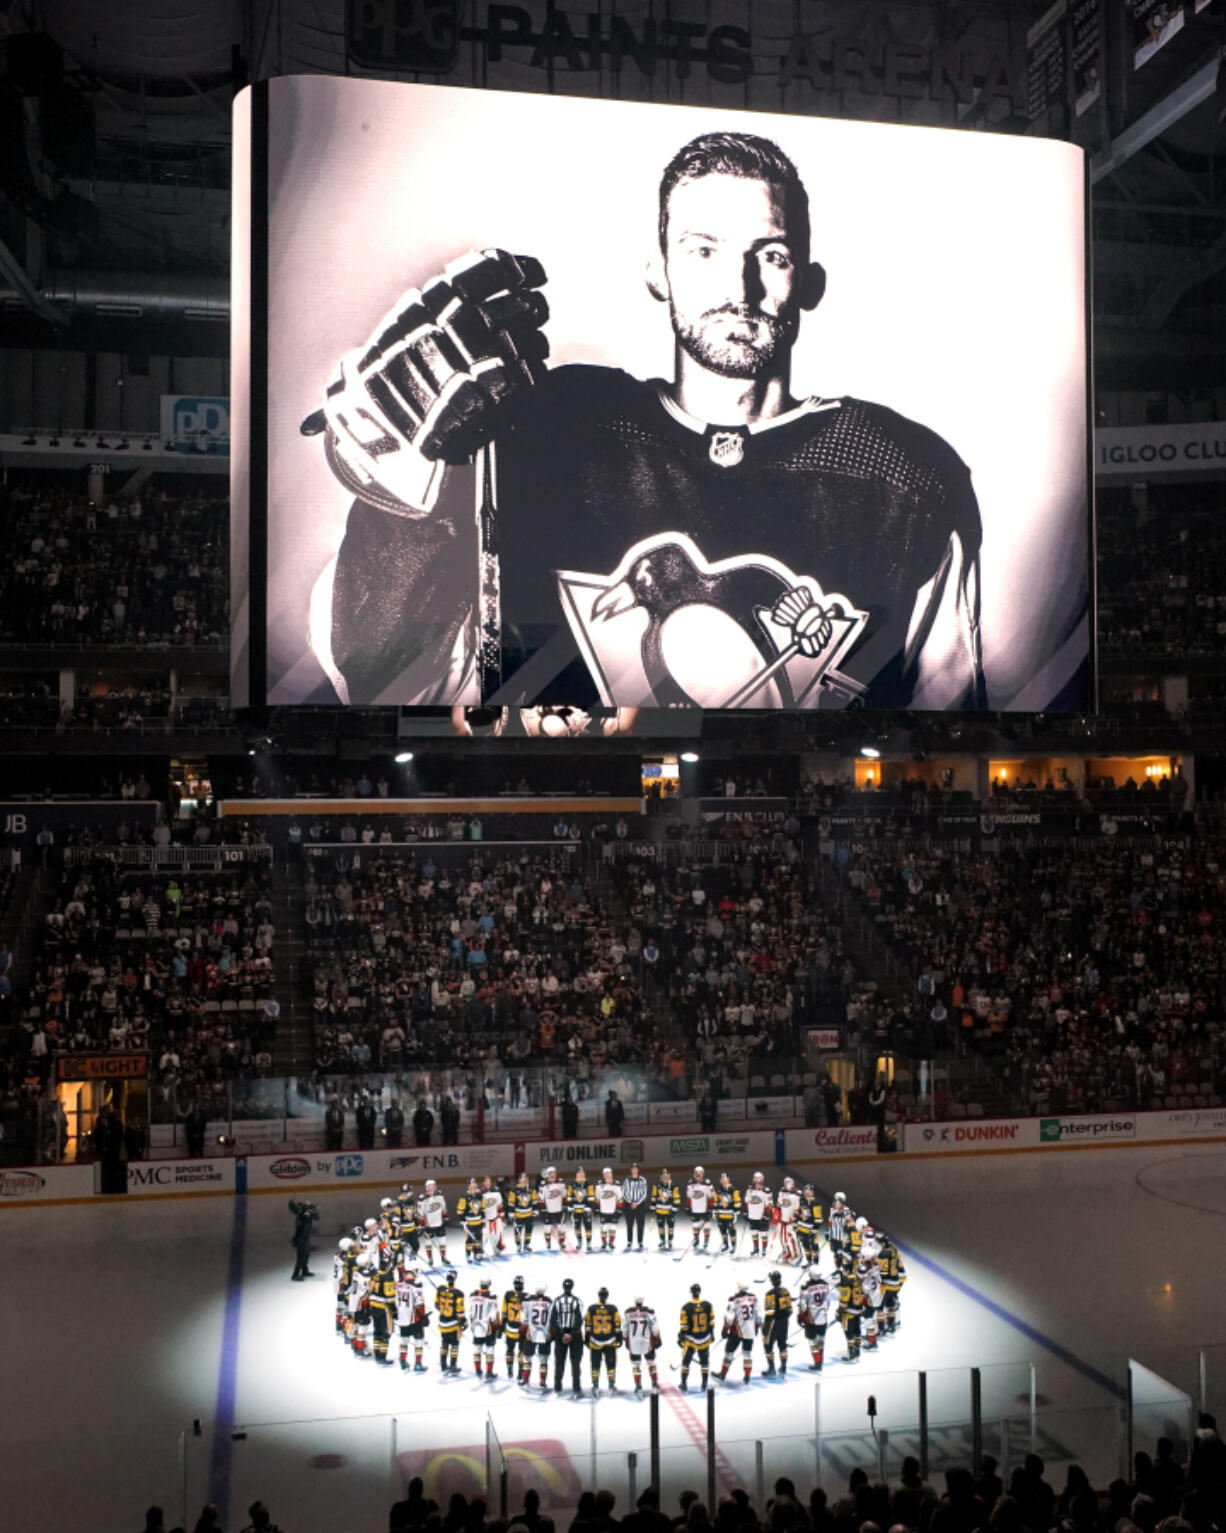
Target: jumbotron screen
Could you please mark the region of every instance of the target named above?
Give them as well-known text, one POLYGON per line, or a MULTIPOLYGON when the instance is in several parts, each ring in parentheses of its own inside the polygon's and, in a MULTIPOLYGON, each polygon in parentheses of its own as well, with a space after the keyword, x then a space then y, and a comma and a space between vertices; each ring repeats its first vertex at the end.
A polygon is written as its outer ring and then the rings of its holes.
POLYGON ((234 256, 234 698, 268 703, 647 709, 1082 709, 1093 695, 1084 154, 1071 144, 977 132, 307 76, 260 84, 236 101, 234 256))

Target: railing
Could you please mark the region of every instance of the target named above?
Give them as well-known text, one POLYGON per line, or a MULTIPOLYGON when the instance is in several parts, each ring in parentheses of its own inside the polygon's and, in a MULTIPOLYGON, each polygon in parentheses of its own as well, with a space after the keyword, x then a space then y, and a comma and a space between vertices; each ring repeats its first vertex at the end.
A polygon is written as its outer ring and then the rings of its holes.
POLYGON ((236 845, 204 845, 182 846, 172 844, 167 846, 147 845, 97 845, 86 847, 67 847, 63 851, 64 864, 71 867, 85 865, 96 859, 107 859, 128 867, 148 868, 154 871, 197 869, 221 871, 228 867, 252 863, 272 866, 275 850, 268 844, 236 845))

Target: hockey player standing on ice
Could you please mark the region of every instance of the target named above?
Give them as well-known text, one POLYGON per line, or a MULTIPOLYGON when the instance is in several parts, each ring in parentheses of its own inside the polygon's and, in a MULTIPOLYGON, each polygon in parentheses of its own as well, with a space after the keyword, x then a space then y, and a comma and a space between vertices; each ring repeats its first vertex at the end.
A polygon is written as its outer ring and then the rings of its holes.
POLYGON ((781 1255, 782 1259, 799 1263, 802 1259, 801 1250, 796 1228, 801 1206, 801 1200, 793 1179, 786 1176, 777 1199, 777 1209, 781 1255))
POLYGON ((453 1270, 447 1270, 444 1285, 438 1289, 435 1299, 440 1337, 441 1372, 454 1375, 459 1373, 458 1357, 460 1335, 467 1325, 465 1295, 456 1287, 457 1273, 453 1270))
POLYGON ((339 1241, 333 1262, 333 1277, 335 1297, 335 1328, 337 1333, 343 1336, 345 1329, 344 1321, 346 1312, 345 1296, 352 1271, 352 1261, 349 1253, 354 1250, 355 1243, 352 1237, 344 1237, 339 1241))
POLYGON ((884 1295, 881 1277, 876 1257, 861 1257, 856 1266, 856 1275, 864 1296, 864 1306, 862 1320, 863 1345, 866 1351, 876 1351, 878 1346, 878 1315, 883 1305, 884 1295))
POLYGON ((559 1251, 563 1250, 565 1242, 563 1220, 567 1202, 567 1190, 554 1167, 547 1167, 543 1181, 538 1186, 538 1201, 543 1217, 546 1250, 550 1250, 555 1239, 559 1251))
POLYGON ((524 1314, 525 1290, 524 1277, 516 1275, 511 1288, 507 1290, 502 1301, 501 1322, 506 1348, 506 1373, 509 1378, 514 1376, 516 1351, 518 1346, 520 1361, 520 1378, 522 1383, 527 1371, 531 1350, 528 1344, 524 1314))
POLYGON ((666 1167, 661 1172, 658 1180, 651 1190, 651 1203, 656 1222, 659 1245, 659 1249, 673 1250, 676 1213, 680 1205, 680 1188, 673 1183, 670 1170, 666 1167))
POLYGON ((639 1251, 644 1251, 645 1220, 649 1202, 648 1185, 637 1162, 631 1165, 630 1173, 622 1185, 622 1197, 625 1210, 627 1241, 626 1250, 632 1250, 636 1244, 639 1251))
POLYGON ((498 1301, 491 1290, 491 1279, 483 1278, 468 1299, 467 1316, 472 1337, 475 1373, 480 1377, 484 1369, 485 1378, 493 1378, 495 1350, 500 1321, 498 1301))
POLYGON ((372 1277, 368 1299, 372 1322, 375 1363, 389 1365, 392 1361, 388 1354, 394 1320, 396 1297, 396 1280, 389 1255, 379 1266, 372 1277))
POLYGON ((420 1243, 420 1226, 417 1199, 410 1184, 405 1183, 402 1187, 397 1199, 399 1210, 399 1228, 401 1239, 412 1254, 414 1260, 418 1259, 420 1243))
POLYGON ((501 1254, 503 1250, 502 1229, 504 1210, 504 1201, 501 1191, 495 1186, 492 1178, 487 1176, 482 1183, 481 1196, 483 1220, 483 1248, 488 1255, 501 1254))
POLYGON ((533 1225, 537 1207, 537 1195, 531 1187, 527 1173, 520 1174, 508 1197, 508 1210, 512 1220, 517 1250, 522 1254, 528 1252, 531 1248, 533 1225))
POLYGON ((483 1207, 480 1189, 475 1178, 470 1178, 466 1191, 457 1201, 456 1214, 464 1231, 466 1260, 470 1263, 481 1258, 483 1231, 483 1207))
POLYGON ((563 1292, 553 1301, 549 1323, 549 1334, 554 1346, 555 1368, 554 1385, 555 1393, 562 1393, 566 1361, 570 1360, 573 1392, 576 1398, 581 1398, 582 1394, 580 1375, 583 1346, 583 1307, 581 1301, 573 1292, 573 1279, 565 1278, 562 1285, 563 1292))
POLYGON ((740 1191, 733 1187, 729 1174, 725 1171, 720 1177, 715 1193, 715 1219, 721 1238, 721 1250, 726 1253, 735 1249, 737 1238, 737 1220, 742 1210, 742 1200, 740 1191))
POLYGON ((822 1208, 812 1184, 805 1184, 802 1190, 800 1207, 796 1222, 796 1230, 805 1262, 813 1262, 818 1258, 822 1220, 822 1208))
POLYGON ((766 1256, 773 1206, 773 1200, 762 1173, 754 1173, 743 1199, 745 1216, 751 1237, 753 1256, 766 1256))
POLYGON ((608 1289, 603 1287, 598 1290, 598 1301, 588 1307, 584 1320, 584 1337, 589 1353, 593 1396, 599 1395, 602 1362, 607 1375, 610 1391, 617 1392, 616 1375, 617 1353, 623 1339, 621 1316, 615 1305, 609 1303, 608 1289))
POLYGON ((859 1363, 861 1348, 861 1320, 865 1304, 864 1294, 851 1256, 845 1252, 839 1255, 838 1316, 847 1347, 849 1363, 859 1363))
POLYGON ((531 1359, 534 1353, 539 1360, 539 1385, 542 1390, 548 1389, 548 1363, 551 1344, 550 1327, 552 1312, 552 1301, 547 1295, 543 1285, 538 1284, 531 1295, 524 1303, 523 1309, 526 1343, 522 1344, 519 1383, 525 1387, 530 1383, 531 1359))
POLYGON ((893 1335, 900 1326, 900 1303, 901 1289, 906 1280, 906 1270, 896 1246, 888 1236, 879 1231, 880 1255, 878 1259, 881 1273, 884 1298, 881 1318, 882 1334, 893 1335))
POLYGON ((408 1369, 410 1344, 414 1352, 414 1372, 421 1373, 427 1371, 423 1360, 425 1331, 428 1320, 424 1285, 414 1267, 401 1269, 396 1286, 396 1323, 400 1340, 400 1366, 403 1371, 408 1369))
POLYGON ((702 1166, 695 1166, 686 1193, 686 1202, 691 1218, 691 1235, 693 1249, 698 1249, 700 1242, 705 1249, 709 1245, 715 1190, 708 1179, 702 1166))
POLYGON ((798 1319, 803 1327, 812 1357, 809 1371, 821 1371, 824 1357, 825 1341, 831 1297, 830 1286, 817 1267, 811 1266, 807 1271, 799 1296, 797 1308, 798 1319))
POLYGON ((791 1292, 782 1286, 781 1273, 773 1270, 769 1275, 769 1286, 765 1293, 763 1303, 763 1343, 767 1361, 766 1376, 771 1377, 776 1375, 775 1353, 779 1355, 778 1371, 782 1376, 787 1373, 788 1339, 793 1303, 791 1292))
POLYGON ((723 1329, 723 1335, 726 1341, 725 1354, 718 1378, 725 1381, 732 1361, 739 1349, 743 1355, 744 1381, 748 1383, 752 1374, 752 1353, 754 1342, 761 1328, 761 1318, 756 1297, 742 1286, 731 1296, 726 1308, 723 1329))
POLYGON ((568 1193, 568 1200, 577 1249, 591 1250, 592 1228, 593 1190, 588 1182, 584 1168, 580 1166, 576 1171, 575 1176, 568 1193))
POLYGON ((422 1228, 428 1263, 433 1266, 437 1255, 437 1265, 445 1265, 448 1259, 445 1245, 446 1235, 447 1205, 434 1180, 426 1181, 418 1207, 419 1221, 422 1228))
POLYGON ((689 1368, 696 1358, 700 1366, 701 1386, 705 1393, 708 1386, 710 1366, 710 1354, 715 1334, 713 1308, 709 1301, 702 1298, 700 1285, 694 1283, 690 1290, 691 1298, 682 1305, 678 1343, 682 1350, 679 1387, 682 1392, 687 1392, 689 1368))
MULTIPOLYGON (((473 685, 485 621, 506 682, 547 644, 558 650, 542 682, 518 685, 525 702, 598 702, 594 628, 638 604, 656 630, 698 589, 715 616, 701 631, 720 641, 646 647, 624 655, 633 685, 607 683, 620 638, 601 668, 606 701, 624 707, 725 704, 729 656, 752 639, 755 605, 771 610, 823 673, 838 650, 837 700, 879 707, 982 708, 978 581, 981 523, 968 468, 935 433, 873 402, 792 394, 791 361, 802 318, 822 301, 826 273, 811 259, 809 199, 793 162, 767 138, 723 131, 687 142, 664 169, 646 288, 672 319, 675 377, 643 382, 611 367, 546 367, 544 272, 538 260, 490 250, 453 261, 441 276, 405 294, 366 342, 345 355, 303 432, 326 432, 327 463, 354 501, 336 563, 316 584, 312 643, 344 701, 428 704, 478 700, 473 685), (447 495, 446 465, 463 463, 492 441, 497 455, 499 597, 493 607, 475 597, 482 554, 470 495, 447 495), (598 572, 607 585, 586 621, 566 612, 558 571, 598 572)), ((787 706, 797 698, 785 672, 738 698, 743 706, 787 706)), ((802 686, 803 704, 815 707, 819 686, 802 686)))
POLYGON ((357 1257, 348 1291, 348 1320, 347 1335, 356 1356, 369 1356, 369 1332, 370 1316, 367 1301, 371 1282, 372 1258, 363 1250, 357 1257))
POLYGON ((626 1347, 630 1357, 636 1395, 642 1395, 642 1365, 646 1360, 652 1391, 658 1391, 659 1385, 657 1361, 657 1353, 661 1343, 658 1319, 655 1310, 646 1305, 641 1295, 635 1297, 633 1305, 625 1312, 623 1329, 626 1347))
POLYGON ((600 1224, 601 1250, 613 1251, 616 1247, 616 1234, 622 1200, 622 1190, 616 1182, 611 1168, 604 1167, 601 1174, 601 1180, 594 1189, 593 1193, 600 1224))

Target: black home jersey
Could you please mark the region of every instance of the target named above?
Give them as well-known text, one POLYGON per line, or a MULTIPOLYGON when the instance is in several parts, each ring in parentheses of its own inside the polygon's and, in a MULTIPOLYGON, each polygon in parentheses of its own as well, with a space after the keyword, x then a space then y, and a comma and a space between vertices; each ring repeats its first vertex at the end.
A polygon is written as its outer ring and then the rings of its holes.
MULTIPOLYGON (((660 385, 605 367, 566 366, 503 406, 496 443, 501 675, 511 701, 772 707, 839 706, 855 698, 880 707, 910 705, 921 677, 906 643, 918 592, 932 581, 959 601, 957 654, 946 658, 941 706, 984 706, 977 633, 977 564, 982 528, 968 469, 939 435, 881 406, 852 398, 805 401, 785 415, 747 427, 711 427, 684 414, 660 385), (798 586, 822 609, 815 660, 786 666, 748 696, 723 696, 730 654, 763 669, 778 654, 799 614, 778 606, 798 586), (864 690, 823 692, 822 665, 864 690), (534 656, 533 680, 515 691, 511 677, 534 656)), ((395 516, 355 502, 337 565, 333 596, 332 658, 346 681, 350 701, 451 701, 436 688, 455 687, 457 653, 471 652, 480 553, 471 475, 453 475, 437 507, 423 517, 395 516)))

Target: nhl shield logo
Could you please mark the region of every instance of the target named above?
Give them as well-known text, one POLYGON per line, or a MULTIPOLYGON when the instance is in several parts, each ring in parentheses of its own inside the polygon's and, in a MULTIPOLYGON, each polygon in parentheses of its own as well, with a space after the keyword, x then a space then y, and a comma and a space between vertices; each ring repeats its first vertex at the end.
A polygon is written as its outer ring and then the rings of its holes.
POLYGON ((724 429, 717 429, 713 431, 709 444, 708 454, 711 461, 721 467, 731 467, 740 463, 744 456, 744 433, 738 430, 724 429))

